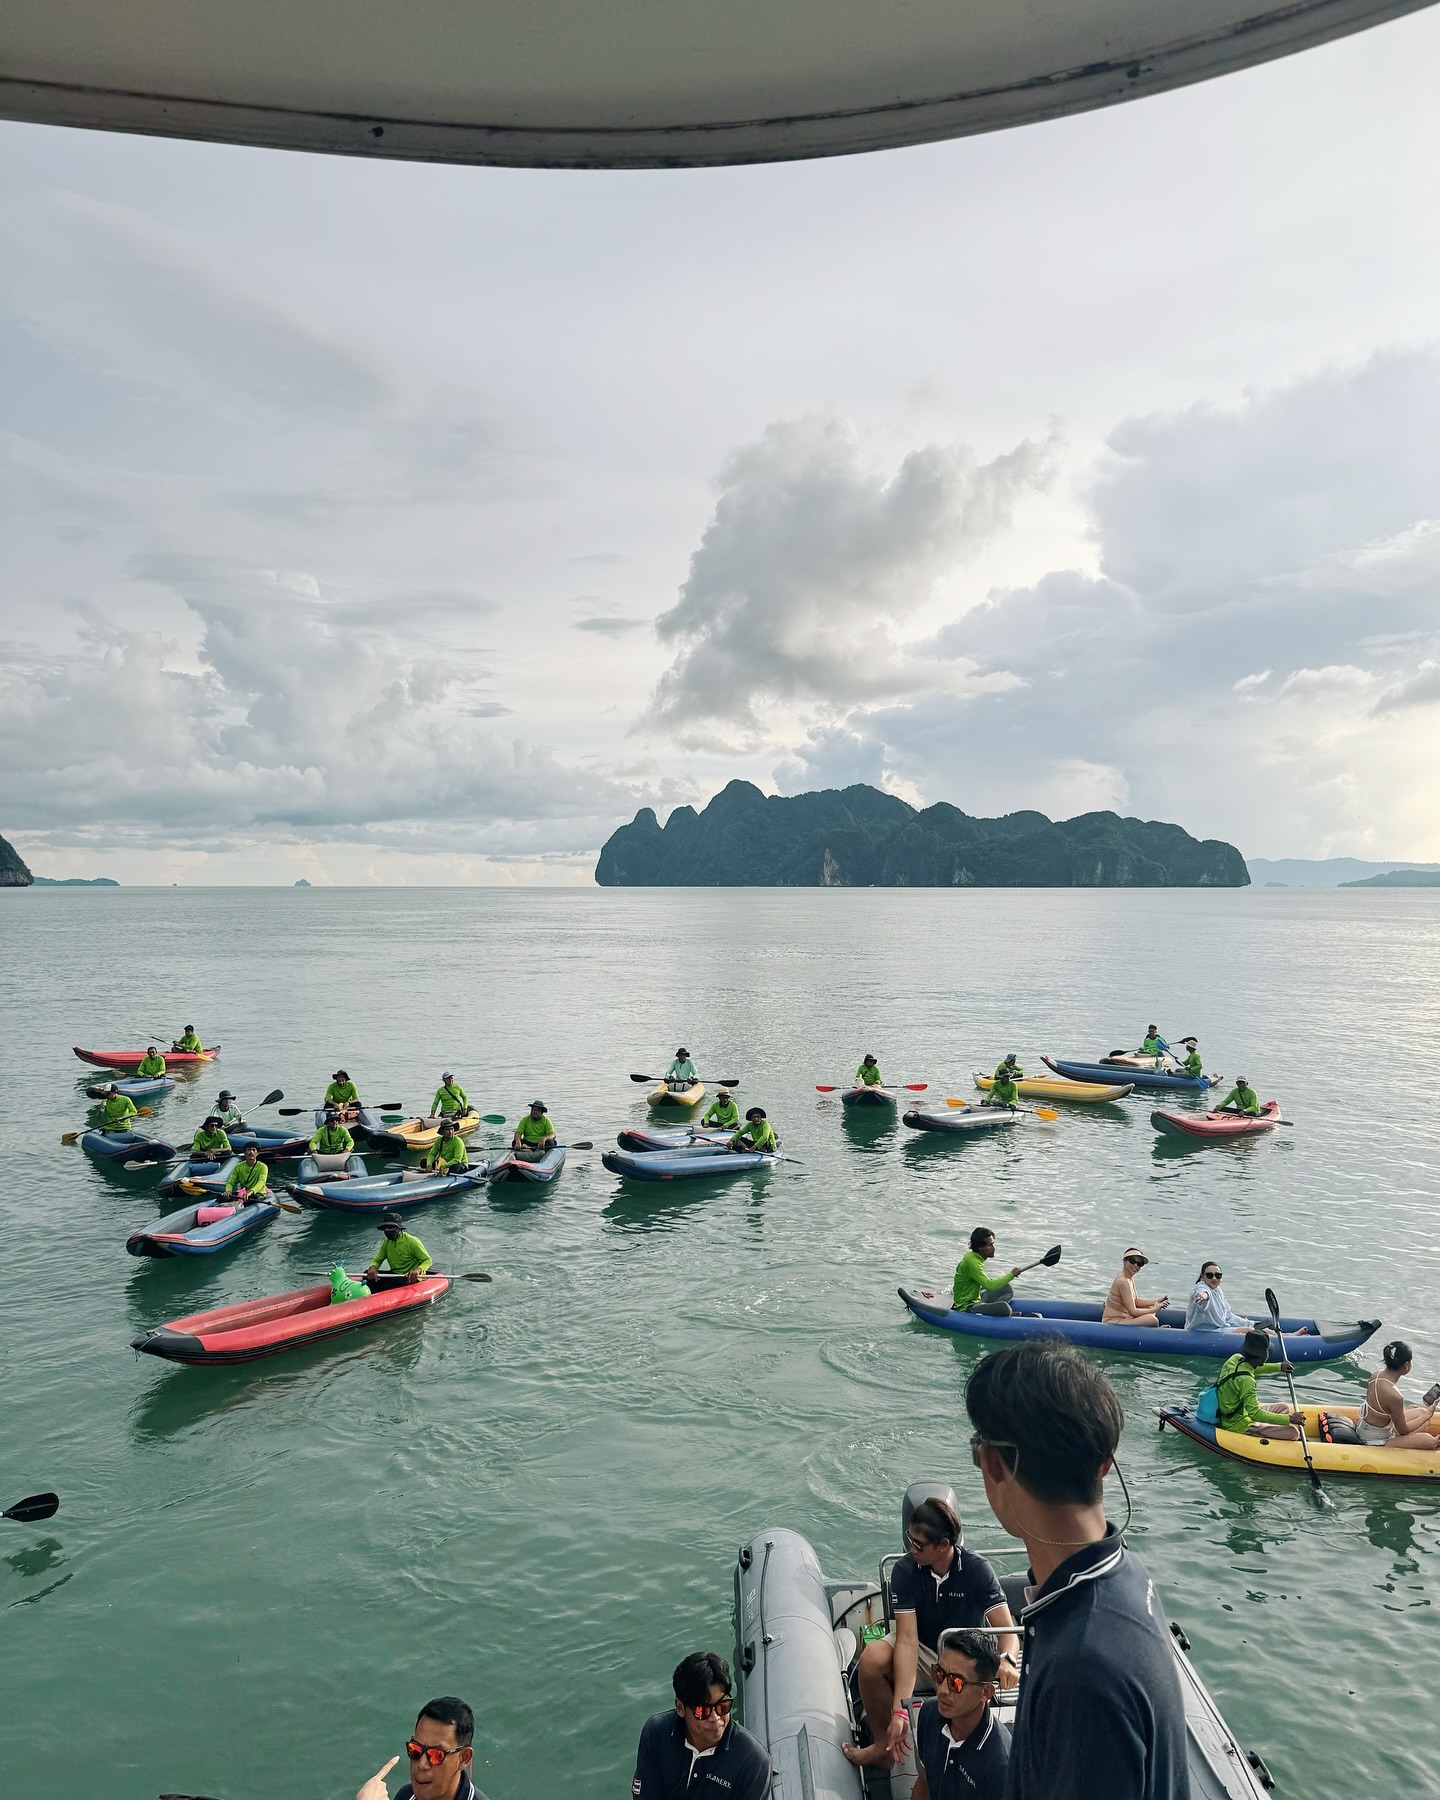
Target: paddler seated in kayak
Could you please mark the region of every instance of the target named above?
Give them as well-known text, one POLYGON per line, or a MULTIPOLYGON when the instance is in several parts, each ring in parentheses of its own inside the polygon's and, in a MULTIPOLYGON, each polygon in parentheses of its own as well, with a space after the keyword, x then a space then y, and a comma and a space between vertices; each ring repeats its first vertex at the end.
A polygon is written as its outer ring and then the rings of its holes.
POLYGON ((993 1075, 994 1082, 1017 1082, 1024 1078, 1025 1072, 1018 1062, 1017 1055, 1009 1052, 1001 1064, 997 1065, 993 1075))
POLYGON ((982 1106, 1001 1107, 1014 1110, 1019 1100, 1019 1087, 1014 1075, 1002 1064, 996 1071, 991 1087, 980 1103, 982 1106))
POLYGON ((187 1024, 181 1037, 173 1042, 171 1046, 171 1051, 189 1054, 197 1054, 203 1051, 203 1045, 193 1026, 187 1024))
POLYGON ((363 1278, 373 1290, 382 1264, 394 1275, 404 1277, 407 1283, 415 1283, 422 1279, 431 1267, 431 1257, 419 1238, 404 1231, 401 1217, 393 1212, 383 1216, 381 1222, 382 1240, 365 1271, 363 1278))
POLYGON ((974 1312, 987 1315, 1006 1316, 1011 1313, 1010 1301, 1013 1297, 1013 1280, 1023 1271, 1018 1265, 1005 1274, 993 1278, 985 1275, 984 1262, 995 1258, 996 1246, 993 1231, 985 1226, 972 1229, 969 1249, 957 1265, 952 1292, 953 1310, 974 1312))
POLYGON ((435 1094, 430 1111, 432 1116, 448 1116, 465 1113, 469 1108, 468 1096, 462 1086, 456 1082, 453 1073, 447 1071, 442 1074, 442 1082, 435 1094))
POLYGON ((989 1713, 1003 1666, 988 1633, 954 1628, 940 1634, 932 1675, 937 1695, 922 1704, 915 1724, 916 1757, 921 1769, 909 1800, 1004 1800, 1009 1752, 1008 1737, 989 1713))
POLYGON ((1382 1347, 1384 1367, 1369 1380, 1357 1429, 1362 1442, 1368 1445, 1425 1451, 1440 1450, 1440 1434, 1435 1433, 1433 1424, 1440 1402, 1407 1407, 1397 1383, 1412 1370, 1413 1362, 1412 1350, 1404 1341, 1396 1340, 1382 1347))
POLYGON ((355 1149, 353 1137, 341 1120, 339 1112, 334 1106, 326 1106, 323 1124, 309 1140, 308 1147, 313 1152, 325 1156, 348 1155, 355 1149))
POLYGON ((193 1136, 190 1154, 192 1161, 217 1161, 228 1159, 233 1153, 232 1146, 218 1115, 211 1114, 193 1136))
POLYGON ((872 1086, 883 1086, 883 1078, 875 1056, 868 1052, 857 1070, 855 1079, 857 1085, 872 1086))
POLYGON ((438 1137, 422 1157, 421 1168, 447 1172, 468 1169, 468 1153, 465 1143, 453 1121, 445 1118, 440 1125, 438 1137))
POLYGON ((1188 1331, 1237 1332, 1255 1329, 1256 1322, 1235 1313, 1221 1287, 1223 1272, 1218 1263, 1208 1259, 1203 1265, 1187 1306, 1184 1329, 1188 1331))
POLYGON ((527 1114, 521 1116, 512 1138, 512 1153, 525 1160, 539 1160, 550 1150, 554 1148, 557 1140, 554 1127, 547 1115, 544 1100, 536 1100, 531 1103, 527 1114))
POLYGON ((146 1056, 137 1064, 136 1075, 145 1078, 152 1078, 164 1076, 166 1072, 166 1065, 164 1057, 158 1051, 156 1046, 152 1044, 147 1047, 146 1056))
MULTIPOLYGON (((983 1557, 961 1546, 961 1521, 945 1501, 930 1497, 913 1510, 906 1531, 907 1554, 899 1558, 889 1574, 894 1625, 887 1636, 868 1643, 858 1660, 858 1686, 873 1740, 868 1746, 841 1745, 847 1759, 858 1766, 892 1767, 904 1758, 909 1719, 904 1704, 916 1690, 917 1674, 930 1684, 941 1634, 951 1629, 981 1625, 1014 1626, 1014 1620, 994 1571, 983 1557)), ((995 1639, 1002 1684, 1013 1687, 1018 1680, 1019 1634, 1007 1632, 995 1639)))
POLYGON ((323 1097, 323 1103, 326 1108, 334 1107, 340 1111, 342 1117, 347 1116, 352 1109, 358 1109, 358 1090, 344 1069, 337 1069, 323 1097))
POLYGON ((665 1078, 667 1086, 673 1091, 682 1091, 696 1084, 700 1079, 687 1049, 680 1047, 677 1051, 665 1078))
POLYGON ((241 1205, 251 1204, 265 1197, 268 1187, 268 1168, 258 1157, 257 1147, 252 1143, 244 1152, 226 1180, 225 1192, 227 1199, 238 1199, 241 1205))
POLYGON ((1112 1283, 1102 1309, 1101 1323, 1165 1328, 1157 1318, 1158 1311, 1169 1304, 1169 1295, 1163 1295, 1155 1299, 1144 1299, 1135 1294, 1134 1279, 1149 1260, 1138 1248, 1132 1247, 1125 1252, 1121 1270, 1112 1283))
POLYGON ((227 1089, 221 1089, 213 1115, 218 1117, 223 1127, 228 1131, 243 1127, 245 1120, 232 1092, 227 1089))
POLYGON ((1289 1364, 1269 1362, 1270 1339, 1264 1331, 1252 1330, 1246 1333, 1241 1350, 1223 1363, 1214 1383, 1216 1393, 1219 1429, 1264 1438, 1298 1441, 1304 1429, 1304 1414, 1296 1412, 1266 1410, 1259 1406, 1255 1374, 1286 1372, 1289 1364))
POLYGON ((733 1129, 739 1126, 740 1115, 729 1090, 722 1087, 717 1092, 715 1100, 704 1115, 701 1122, 702 1128, 713 1126, 720 1129, 733 1129))
POLYGON ((1153 1056, 1160 1060, 1172 1054, 1169 1045, 1158 1033, 1157 1027, 1152 1023, 1148 1028, 1143 1042, 1135 1054, 1153 1056))
POLYGON ((742 1153, 773 1153, 779 1148, 777 1135, 769 1123, 764 1109, 754 1105, 746 1111, 746 1122, 730 1139, 727 1146, 730 1151, 742 1153))
POLYGON ((138 1109, 132 1099, 112 1086, 105 1099, 101 1123, 102 1132, 129 1131, 129 1122, 137 1116, 138 1109))
POLYGON ((1191 1077, 1198 1078, 1203 1074, 1204 1069, 1203 1060, 1199 1052, 1197 1042, 1193 1037, 1182 1041, 1188 1052, 1186 1059, 1180 1066, 1183 1072, 1191 1077))
POLYGON ((1257 1093, 1248 1083, 1245 1077, 1238 1077, 1235 1086, 1215 1110, 1220 1111, 1233 1111, 1244 1116, 1259 1116, 1261 1109, 1261 1105, 1257 1093))

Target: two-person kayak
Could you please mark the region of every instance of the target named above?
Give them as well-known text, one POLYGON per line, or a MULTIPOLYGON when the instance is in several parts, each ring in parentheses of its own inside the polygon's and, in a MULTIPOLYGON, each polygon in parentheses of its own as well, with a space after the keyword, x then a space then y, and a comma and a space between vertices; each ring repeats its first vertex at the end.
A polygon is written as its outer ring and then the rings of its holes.
POLYGON ((172 1091, 176 1085, 175 1078, 164 1076, 124 1078, 108 1083, 86 1087, 86 1097, 101 1103, 112 1093, 122 1094, 134 1101, 160 1096, 172 1091))
MULTIPOLYGON (((1024 1077, 1015 1084, 1021 1097, 1091 1104, 1118 1101, 1133 1093, 1134 1083, 1127 1081, 1122 1084, 1095 1083, 1054 1077, 1024 1077)), ((976 1087, 988 1093, 994 1086, 994 1077, 977 1071, 973 1077, 976 1087)))
POLYGON ((973 1134, 1021 1124, 1031 1120, 1034 1115, 1028 1112, 999 1106, 969 1105, 954 1108, 914 1109, 903 1114, 902 1122, 911 1129, 927 1132, 962 1135, 973 1134))
POLYGON ((141 1161, 145 1162, 170 1161, 177 1155, 176 1147, 129 1130, 106 1130, 95 1129, 84 1132, 79 1141, 85 1152, 100 1161, 121 1162, 141 1161))
POLYGON ((205 1366, 236 1364, 318 1342, 409 1313, 429 1305, 449 1289, 450 1277, 432 1273, 419 1281, 388 1286, 363 1298, 333 1305, 328 1283, 205 1311, 161 1325, 132 1340, 134 1350, 176 1362, 205 1366))
POLYGON ((468 1170, 452 1172, 408 1170, 387 1174, 322 1178, 293 1184, 286 1191, 306 1208, 372 1215, 402 1211, 456 1197, 482 1186, 487 1178, 484 1166, 468 1170))
MULTIPOLYGON (((101 1067, 123 1069, 136 1069, 148 1053, 145 1049, 118 1051, 90 1051, 74 1045, 73 1053, 83 1061, 101 1067)), ((166 1049, 162 1052, 167 1068, 191 1066, 215 1060, 221 1047, 217 1045, 197 1052, 183 1052, 166 1049)))
POLYGON ((617 1134, 617 1142, 621 1149, 640 1152, 691 1147, 696 1144, 723 1147, 738 1130, 739 1126, 717 1128, 695 1127, 647 1128, 626 1127, 617 1134))
POLYGON ((1071 1080, 1089 1083, 1127 1083, 1139 1090, 1204 1092, 1220 1082, 1221 1075, 1191 1075, 1138 1065, 1129 1061, 1106 1059, 1089 1062, 1045 1057, 1041 1060, 1057 1074, 1071 1080))
POLYGON ((1204 1113, 1175 1112, 1158 1109, 1151 1111, 1151 1122, 1158 1133, 1165 1137, 1205 1142, 1224 1142, 1272 1131, 1280 1122, 1280 1102, 1272 1100, 1264 1103, 1258 1116, 1231 1111, 1215 1111, 1204 1113))
POLYGON ((210 1254, 230 1246, 278 1217, 280 1208, 272 1201, 265 1199, 243 1207, 207 1202, 195 1204, 163 1217, 148 1228, 131 1232, 124 1247, 131 1255, 153 1257, 210 1254))
POLYGON ((643 1152, 633 1152, 620 1149, 604 1152, 600 1160, 608 1171, 628 1179, 650 1182, 722 1178, 771 1169, 783 1159, 783 1151, 765 1152, 731 1151, 720 1145, 700 1143, 693 1146, 643 1152))
MULTIPOLYGON (((1298 1441, 1257 1437, 1225 1430, 1200 1420, 1191 1405, 1166 1405, 1157 1409, 1162 1431, 1167 1424, 1204 1449, 1249 1466, 1308 1477, 1305 1449, 1309 1450, 1309 1465, 1324 1475, 1403 1481, 1413 1485, 1440 1486, 1440 1457, 1435 1452, 1335 1441, 1342 1421, 1352 1432, 1360 1417, 1359 1407, 1332 1405, 1299 1407, 1306 1420, 1306 1447, 1298 1441)), ((1287 1336, 1286 1348, 1294 1361, 1292 1342, 1287 1336)))
POLYGON ((488 1166, 488 1179, 492 1184, 511 1180, 535 1183, 549 1183, 564 1166, 566 1154, 565 1146, 556 1144, 538 1158, 524 1158, 510 1151, 488 1166))

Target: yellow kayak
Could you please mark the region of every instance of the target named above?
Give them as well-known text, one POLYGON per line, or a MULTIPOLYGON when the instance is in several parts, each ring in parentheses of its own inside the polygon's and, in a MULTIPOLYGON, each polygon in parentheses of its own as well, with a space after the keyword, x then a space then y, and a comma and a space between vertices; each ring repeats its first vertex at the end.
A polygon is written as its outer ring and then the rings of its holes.
MULTIPOLYGON (((1116 1101, 1130 1094, 1134 1085, 1106 1085, 1075 1081, 1054 1077, 1021 1079, 1017 1085, 1020 1096, 1088 1103, 1116 1101)), ((988 1091, 994 1086, 993 1077, 976 1071, 974 1079, 977 1088, 988 1091)))
POLYGON ((698 1081, 686 1087, 674 1089, 663 1083, 649 1093, 648 1102, 652 1108, 664 1107, 692 1108, 700 1104, 706 1093, 705 1085, 698 1081))
MULTIPOLYGON (((406 1120, 387 1129, 393 1138, 403 1139, 405 1148, 418 1150, 429 1149, 438 1139, 442 1117, 429 1116, 406 1120)), ((480 1121, 478 1113, 472 1108, 462 1113, 449 1115, 462 1137, 474 1132, 480 1121)))
MULTIPOLYGON (((1342 1418, 1354 1423, 1359 1419, 1359 1407, 1329 1405, 1300 1407, 1305 1417, 1310 1461, 1318 1474, 1402 1480, 1421 1485, 1440 1485, 1440 1452, 1326 1442, 1318 1421, 1322 1411, 1332 1419, 1342 1418)), ((1305 1456, 1299 1441, 1266 1439, 1228 1431, 1198 1421, 1191 1406, 1160 1408, 1162 1427, 1168 1423, 1200 1446, 1254 1466, 1307 1475, 1305 1456)), ((1287 1410, 1276 1401, 1276 1410, 1287 1410)))

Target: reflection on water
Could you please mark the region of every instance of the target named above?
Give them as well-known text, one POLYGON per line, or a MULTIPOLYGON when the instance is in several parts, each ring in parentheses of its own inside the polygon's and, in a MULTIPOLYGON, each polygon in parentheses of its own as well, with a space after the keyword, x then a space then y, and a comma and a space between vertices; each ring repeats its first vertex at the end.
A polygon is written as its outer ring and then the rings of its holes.
POLYGON ((55 1537, 46 1537, 9 1555, 4 1558, 5 1565, 23 1577, 34 1577, 61 1563, 62 1542, 55 1537))

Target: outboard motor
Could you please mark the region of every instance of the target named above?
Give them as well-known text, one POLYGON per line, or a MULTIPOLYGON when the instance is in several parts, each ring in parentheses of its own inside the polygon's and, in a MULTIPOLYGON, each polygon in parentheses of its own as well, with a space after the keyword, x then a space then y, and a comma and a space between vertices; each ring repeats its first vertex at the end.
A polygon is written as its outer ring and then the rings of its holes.
POLYGON ((902 1503, 901 1517, 902 1531, 902 1546, 907 1542, 913 1513, 926 1499, 938 1499, 947 1505, 955 1514, 957 1518, 962 1516, 958 1499, 953 1488, 947 1483, 935 1480, 921 1480, 911 1484, 906 1490, 902 1503))

